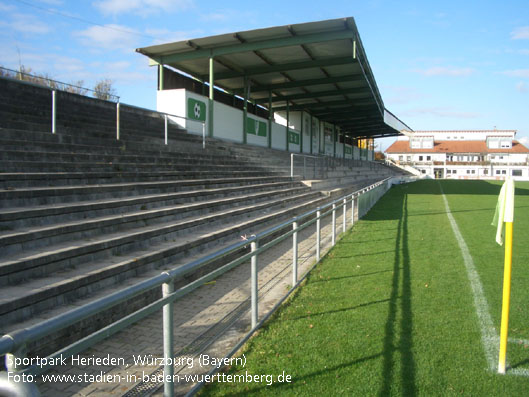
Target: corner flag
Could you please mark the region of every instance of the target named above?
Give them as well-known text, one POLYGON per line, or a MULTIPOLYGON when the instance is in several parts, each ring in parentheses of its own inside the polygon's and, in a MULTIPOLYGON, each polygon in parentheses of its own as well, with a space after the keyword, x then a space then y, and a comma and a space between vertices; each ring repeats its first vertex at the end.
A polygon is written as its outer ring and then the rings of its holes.
POLYGON ((503 245, 503 240, 502 236, 503 230, 503 222, 513 222, 514 202, 514 183, 512 179, 508 178, 503 185, 500 192, 498 199, 494 216, 492 223, 493 226, 497 226, 496 241, 499 245, 503 245))
POLYGON ((506 369, 506 355, 508 335, 508 325, 510 305, 511 274, 512 264, 512 246, 513 226, 514 204, 514 181, 509 177, 505 182, 501 189, 492 225, 497 226, 496 241, 498 244, 503 245, 502 233, 503 229, 503 224, 505 221, 505 254, 504 271, 502 308, 499 357, 498 372, 504 374, 506 369))

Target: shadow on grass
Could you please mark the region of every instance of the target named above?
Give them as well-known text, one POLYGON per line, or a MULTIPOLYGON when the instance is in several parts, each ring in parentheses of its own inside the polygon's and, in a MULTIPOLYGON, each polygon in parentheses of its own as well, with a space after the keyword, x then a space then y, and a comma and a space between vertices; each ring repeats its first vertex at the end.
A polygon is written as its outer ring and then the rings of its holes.
POLYGON ((386 321, 383 352, 382 381, 378 396, 387 396, 391 394, 392 384, 397 376, 395 372, 397 353, 400 353, 400 382, 402 386, 402 394, 406 396, 415 396, 417 392, 415 381, 415 363, 413 353, 412 327, 413 327, 410 266, 408 243, 408 199, 407 192, 403 189, 402 194, 398 197, 401 201, 395 250, 395 256, 393 270, 393 276, 389 304, 388 316, 386 321), (400 332, 398 332, 398 323, 399 301, 401 317, 400 322, 400 332), (401 287, 401 295, 399 299, 399 291, 401 287))
POLYGON ((382 299, 384 300, 379 300, 365 303, 354 306, 339 309, 316 313, 312 313, 302 316, 295 317, 287 319, 290 321, 308 318, 325 315, 330 314, 343 312, 358 309, 363 307, 367 307, 373 305, 381 303, 389 302, 389 299, 382 299))
POLYGON ((526 360, 523 360, 517 363, 512 365, 511 368, 515 369, 516 368, 521 367, 527 364, 529 364, 529 359, 524 359, 526 360))
MULTIPOLYGON (((367 273, 359 274, 352 275, 339 277, 323 278, 318 280, 316 279, 311 280, 312 283, 325 282, 334 281, 352 278, 356 278, 380 274, 395 271, 392 269, 388 269, 390 270, 385 270, 367 273)), ((335 257, 336 259, 349 258, 351 257, 335 257)))

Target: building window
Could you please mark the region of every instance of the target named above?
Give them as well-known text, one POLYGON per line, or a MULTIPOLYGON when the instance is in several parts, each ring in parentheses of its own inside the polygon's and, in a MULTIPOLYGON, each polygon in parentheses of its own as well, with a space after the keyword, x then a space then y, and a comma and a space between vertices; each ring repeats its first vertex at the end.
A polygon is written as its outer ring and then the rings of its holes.
POLYGON ((403 161, 403 156, 401 155, 399 155, 399 161, 403 161))
POLYGON ((407 161, 409 162, 413 161, 412 160, 411 156, 407 156, 407 161))
POLYGON ((496 175, 500 175, 501 173, 501 171, 500 170, 496 170, 496 175))
POLYGON ((449 169, 447 169, 447 174, 451 174, 452 171, 449 169))
POLYGON ((475 174, 475 170, 471 170, 471 173, 474 174, 475 174))
POLYGON ((504 156, 499 156, 499 159, 502 160, 503 160, 504 156))
POLYGON ((469 174, 470 174, 470 170, 466 170, 466 173, 469 174))
POLYGON ((522 170, 518 169, 513 169, 512 172, 512 176, 522 176, 522 170))
POLYGON ((484 175, 488 175, 488 169, 484 169, 483 172, 484 175))
POLYGON ((420 171, 424 174, 426 174, 426 170, 425 171, 424 169, 420 171))
POLYGON ((506 170, 502 170, 501 174, 502 172, 502 175, 506 175, 506 170))
POLYGON ((427 158, 427 161, 431 161, 431 156, 427 156, 426 160, 427 158))
POLYGON ((452 172, 453 174, 457 174, 457 170, 453 170, 452 172))
POLYGON ((419 161, 423 161, 423 156, 419 156, 419 161))

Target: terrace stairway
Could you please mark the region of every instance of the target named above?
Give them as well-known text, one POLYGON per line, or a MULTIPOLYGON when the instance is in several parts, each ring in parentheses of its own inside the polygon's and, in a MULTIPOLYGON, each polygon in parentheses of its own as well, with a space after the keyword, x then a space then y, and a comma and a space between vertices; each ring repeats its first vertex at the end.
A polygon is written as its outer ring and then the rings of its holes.
MULTIPOLYGON (((202 149, 202 137, 189 134, 173 125, 169 129, 169 145, 163 141, 164 121, 156 112, 121 105, 120 117, 120 140, 116 140, 116 104, 57 91, 57 134, 51 134, 51 95, 48 89, 0 78, 0 278, 0 335, 39 322, 157 274, 166 269, 181 266, 195 256, 207 254, 267 227, 323 204, 329 197, 302 184, 300 180, 289 176, 289 153, 240 145, 207 138, 206 149, 202 149)), ((156 290, 85 320, 28 347, 31 355, 47 354, 143 306, 160 295, 156 290)), ((386 167, 376 169, 358 168, 355 172, 359 183, 380 179, 391 173, 386 167)), ((193 274, 184 283, 201 275, 193 274)), ((209 269, 221 264, 213 263, 209 269)))

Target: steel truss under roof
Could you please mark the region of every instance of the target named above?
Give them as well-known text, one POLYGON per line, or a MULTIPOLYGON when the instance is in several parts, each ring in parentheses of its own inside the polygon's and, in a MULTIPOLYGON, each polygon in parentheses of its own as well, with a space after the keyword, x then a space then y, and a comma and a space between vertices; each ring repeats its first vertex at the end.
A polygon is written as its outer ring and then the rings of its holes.
POLYGON ((136 51, 149 57, 152 65, 167 65, 210 84, 210 101, 214 95, 211 87, 216 86, 274 111, 305 111, 321 120, 337 125, 346 135, 354 137, 380 137, 397 135, 402 130, 412 130, 386 110, 367 59, 354 19, 345 18, 262 29, 207 37, 140 48, 136 51))

